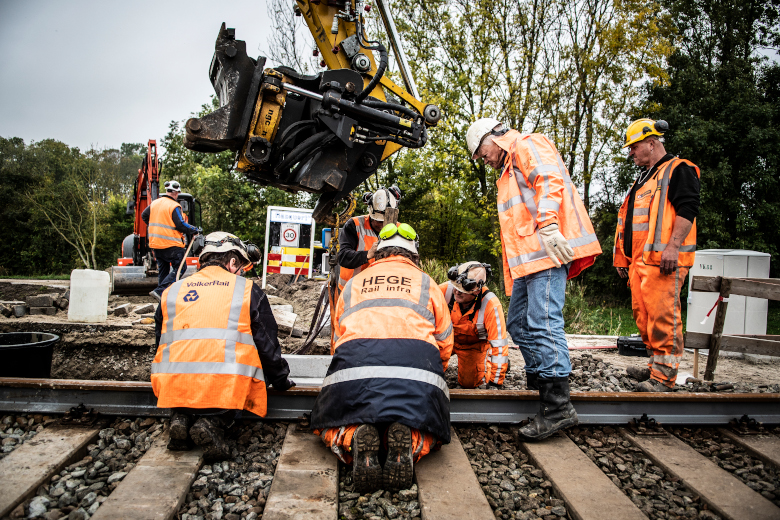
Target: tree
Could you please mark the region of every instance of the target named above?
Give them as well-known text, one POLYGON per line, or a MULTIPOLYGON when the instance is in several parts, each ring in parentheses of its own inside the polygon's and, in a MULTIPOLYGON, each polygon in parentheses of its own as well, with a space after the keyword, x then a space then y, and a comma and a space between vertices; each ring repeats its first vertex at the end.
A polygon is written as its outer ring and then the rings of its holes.
POLYGON ((677 50, 669 60, 670 85, 649 85, 645 110, 637 113, 668 121, 671 129, 666 135, 666 149, 696 163, 701 168, 701 208, 698 220, 698 248, 744 248, 767 252, 776 257, 780 243, 780 86, 780 65, 762 56, 760 51, 780 49, 780 4, 775 0, 729 0, 707 1, 671 0, 668 5, 678 26, 677 50))

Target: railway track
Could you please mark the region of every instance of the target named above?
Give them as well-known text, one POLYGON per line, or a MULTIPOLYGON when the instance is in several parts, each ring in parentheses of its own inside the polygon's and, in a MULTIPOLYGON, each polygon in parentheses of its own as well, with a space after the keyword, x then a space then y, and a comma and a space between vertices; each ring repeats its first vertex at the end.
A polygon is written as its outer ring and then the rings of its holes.
POLYGON ((370 518, 423 518, 427 520, 451 518, 575 518, 579 519, 684 518, 780 519, 780 438, 769 431, 728 430, 728 422, 746 413, 764 423, 780 423, 780 396, 776 394, 614 394, 587 392, 572 395, 583 425, 542 443, 516 443, 508 426, 536 412, 536 392, 451 390, 454 429, 453 442, 422 460, 416 467, 416 490, 363 496, 351 492, 348 473, 318 439, 292 420, 307 412, 319 388, 301 387, 269 396, 269 419, 246 422, 231 462, 205 466, 199 451, 169 452, 164 424, 148 384, 135 382, 41 380, 0 378, 0 411, 31 414, 62 413, 81 403, 105 416, 139 417, 119 436, 120 418, 109 428, 100 422, 92 426, 51 425, 0 459, 0 517, 28 516, 33 496, 50 511, 70 481, 74 501, 63 509, 74 518, 112 519, 181 518, 269 519, 370 518), (114 479, 107 487, 101 486, 96 464, 116 445, 103 442, 113 434, 113 439, 143 448, 123 471, 103 471, 103 482, 114 479), (644 414, 664 424, 662 428, 650 422, 626 424, 644 414), (108 493, 90 498, 88 490, 96 486, 108 493), (711 451, 712 439, 717 439, 718 452, 711 451), (278 432, 276 442, 269 433, 278 432))

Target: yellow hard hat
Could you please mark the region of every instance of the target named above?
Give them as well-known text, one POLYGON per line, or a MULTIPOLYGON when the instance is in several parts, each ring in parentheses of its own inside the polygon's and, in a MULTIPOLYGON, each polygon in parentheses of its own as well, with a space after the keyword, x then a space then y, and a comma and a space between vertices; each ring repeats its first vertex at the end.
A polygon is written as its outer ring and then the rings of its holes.
POLYGON ((646 138, 649 135, 663 136, 666 131, 668 131, 669 127, 668 123, 662 120, 654 121, 655 120, 645 118, 634 121, 629 125, 626 131, 626 141, 623 148, 627 147, 646 138))

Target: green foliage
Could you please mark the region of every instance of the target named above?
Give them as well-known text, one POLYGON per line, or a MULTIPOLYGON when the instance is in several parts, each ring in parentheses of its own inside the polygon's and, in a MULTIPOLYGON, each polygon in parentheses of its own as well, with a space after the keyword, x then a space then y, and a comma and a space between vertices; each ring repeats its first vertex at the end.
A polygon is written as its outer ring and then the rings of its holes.
POLYGON ((698 247, 755 249, 773 254, 772 273, 777 273, 776 261, 780 245, 780 87, 780 65, 761 57, 758 52, 761 48, 780 49, 780 6, 772 0, 725 1, 711 2, 680 0, 670 0, 669 5, 678 26, 677 50, 669 59, 670 85, 649 87, 646 113, 669 122, 670 130, 666 135, 666 149, 692 161, 701 168, 701 209, 698 219, 698 247))
POLYGON ((563 311, 565 326, 565 333, 570 334, 623 335, 637 334, 638 330, 632 316, 630 308, 609 305, 605 300, 594 306, 593 298, 586 297, 587 287, 579 281, 569 281, 566 286, 566 299, 563 311))

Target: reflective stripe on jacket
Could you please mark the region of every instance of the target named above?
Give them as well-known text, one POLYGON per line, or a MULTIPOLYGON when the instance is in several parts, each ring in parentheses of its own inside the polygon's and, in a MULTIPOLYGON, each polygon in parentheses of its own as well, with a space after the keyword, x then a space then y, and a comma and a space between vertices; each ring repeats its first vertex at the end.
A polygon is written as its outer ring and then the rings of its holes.
MULTIPOLYGON (((643 261, 647 265, 660 265, 661 256, 670 239, 677 214, 673 206, 668 199, 668 188, 677 166, 684 163, 694 168, 700 178, 700 169, 688 160, 673 158, 658 166, 654 174, 638 191, 635 198, 631 232, 647 231, 648 235, 644 245, 643 261)), ((628 267, 632 260, 624 254, 624 227, 631 191, 630 189, 619 211, 613 251, 613 266, 618 267, 628 267)), ((694 262, 696 247, 697 231, 695 219, 679 250, 678 265, 682 267, 691 267, 694 262)))
POLYGON ((162 196, 152 202, 150 206, 150 216, 148 228, 149 247, 153 249, 164 249, 172 247, 184 247, 184 243, 182 239, 183 234, 176 229, 172 216, 175 209, 180 208, 180 204, 171 198, 166 196, 162 196))
POLYGON ((480 306, 477 310, 476 304, 465 314, 461 313, 460 307, 454 300, 454 286, 449 282, 438 285, 444 294, 449 308, 454 331, 455 348, 466 349, 472 346, 479 348, 486 343, 490 345, 490 353, 486 359, 490 369, 485 372, 490 375, 488 380, 501 385, 508 370, 508 346, 509 342, 503 309, 498 297, 485 287, 482 288, 480 306))
MULTIPOLYGON (((352 218, 356 228, 358 237, 358 243, 356 251, 366 251, 370 250, 374 243, 378 242, 378 237, 371 227, 369 220, 369 216, 366 215, 352 218)), ((339 272, 339 290, 342 292, 347 282, 374 262, 371 258, 368 263, 351 270, 340 265, 339 272)))
POLYGON ((261 416, 265 416, 267 408, 266 389, 262 367, 252 335, 250 313, 252 282, 232 274, 217 266, 210 266, 172 285, 163 292, 161 305, 163 318, 160 341, 152 366, 151 382, 160 408, 186 407, 200 408, 244 409, 261 416))
MULTIPOLYGON (((554 263, 548 256, 538 235, 538 228, 555 223, 574 251, 574 260, 569 270, 568 278, 572 278, 594 263, 595 257, 602 252, 586 210, 554 144, 542 134, 522 134, 515 130, 509 130, 505 135, 494 138, 494 142, 507 152, 504 168, 498 181, 498 213, 500 225, 505 280, 514 279, 555 267, 554 263)), ((505 283, 507 295, 511 295, 513 283, 505 283)))
POLYGON ((348 281, 337 303, 336 342, 334 356, 312 411, 311 428, 317 429, 364 423, 399 422, 437 436, 445 442, 450 441, 449 393, 444 374, 453 348, 453 330, 449 312, 442 293, 431 278, 409 260, 397 255, 376 262, 348 281))

